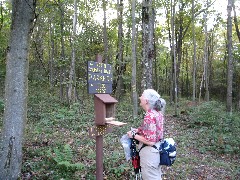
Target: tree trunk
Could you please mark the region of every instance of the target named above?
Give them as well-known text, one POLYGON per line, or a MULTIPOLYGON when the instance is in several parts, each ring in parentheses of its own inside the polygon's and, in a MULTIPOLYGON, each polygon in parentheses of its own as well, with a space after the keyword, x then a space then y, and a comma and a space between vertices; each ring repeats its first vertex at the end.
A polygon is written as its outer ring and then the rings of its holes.
POLYGON ((103 29, 104 41, 104 61, 103 59, 104 63, 106 63, 107 65, 108 61, 108 42, 107 33, 106 18, 106 4, 107 4, 106 0, 103 0, 103 5, 104 17, 103 21, 104 19, 103 25, 104 25, 103 29))
POLYGON ((233 0, 232 4, 233 2, 234 19, 234 22, 236 30, 237 36, 240 43, 240 31, 239 31, 237 17, 234 3, 234 0, 233 0))
MULTIPOLYGON (((234 22, 237 35, 239 41, 240 43, 240 30, 239 32, 237 17, 235 7, 234 0, 233 0, 233 4, 234 18, 234 22)), ((238 87, 237 90, 238 88, 237 103, 237 109, 239 112, 240 108, 240 88, 238 87)), ((237 80, 237 83, 239 87, 239 83, 237 80)), ((236 79, 239 79, 239 75, 237 75, 238 78, 236 79)))
MULTIPOLYGON (((182 62, 182 49, 184 34, 184 16, 183 16, 185 4, 182 0, 179 3, 179 15, 175 17, 176 19, 176 21, 174 22, 175 30, 175 34, 176 48, 176 85, 179 87, 180 87, 179 82, 180 78, 181 68, 180 69, 182 62), (177 23, 175 23, 175 22, 179 22, 177 23)), ((181 88, 178 88, 173 91, 177 90, 177 97, 180 92, 181 92, 180 89, 181 88)), ((174 1, 174 5, 175 7, 175 3, 174 1)), ((175 96, 173 97, 175 98, 175 96)), ((175 101, 175 99, 173 100, 175 101)), ((174 13, 175 15, 175 12, 174 13)))
POLYGON ((51 22, 50 20, 49 25, 49 30, 50 38, 50 42, 49 55, 50 53, 49 60, 49 76, 50 90, 53 90, 54 74, 54 69, 53 71, 54 65, 54 53, 55 49, 54 40, 54 31, 52 30, 54 27, 54 26, 51 22))
POLYGON ((143 54, 142 64, 143 66, 143 76, 141 86, 142 84, 142 89, 152 88, 152 76, 153 70, 152 65, 154 58, 154 50, 153 37, 154 25, 153 27, 154 21, 154 10, 152 6, 152 0, 143 0, 142 5, 142 27, 143 35, 142 34, 143 41, 142 39, 143 46, 143 50, 142 48, 143 54))
POLYGON ((33 0, 21 0, 19 1, 12 1, 12 21, 9 45, 9 50, 7 54, 7 65, 6 69, 5 90, 5 108, 3 120, 3 128, 1 140, 0 145, 1 145, 0 154, 0 179, 8 179, 15 180, 20 177, 21 170, 22 156, 22 147, 25 124, 27 116, 27 105, 28 83, 28 69, 29 71, 28 56, 29 42, 31 29, 35 8, 35 4, 33 0))
POLYGON ((228 62, 227 71, 228 69, 227 76, 227 112, 232 112, 232 90, 233 72, 233 65, 232 48, 232 16, 231 18, 232 4, 233 6, 232 0, 228 0, 227 11, 228 16, 227 21, 227 37, 228 45, 227 43, 228 58, 228 62))
MULTIPOLYGON (((186 73, 186 84, 183 86, 182 91, 183 93, 184 91, 184 96, 185 94, 188 98, 189 96, 190 83, 189 72, 190 72, 189 67, 189 61, 188 52, 188 48, 184 48, 184 57, 186 58, 184 58, 186 62, 185 61, 185 65, 186 71, 185 69, 186 73), (186 90, 183 89, 185 88, 186 90)), ((182 77, 184 77, 183 75, 182 77)))
POLYGON ((194 0, 192 0, 192 25, 193 41, 194 50, 193 55, 193 72, 192 79, 193 83, 192 96, 192 100, 194 103, 196 96, 196 40, 195 35, 196 37, 195 30, 195 7, 194 0))
POLYGON ((60 19, 61 17, 60 23, 61 39, 61 58, 60 62, 61 60, 60 71, 60 99, 63 103, 64 99, 64 89, 65 83, 64 83, 66 80, 65 57, 65 53, 64 36, 64 10, 62 6, 64 5, 59 1, 61 0, 58 0, 58 5, 60 13, 60 19))
POLYGON ((117 60, 116 67, 117 65, 116 72, 117 70, 116 91, 116 96, 118 100, 123 94, 123 76, 125 67, 125 63, 123 59, 123 0, 120 0, 120 3, 118 0, 118 51, 117 60))
POLYGON ((173 29, 173 24, 172 20, 173 22, 172 13, 172 0, 170 3, 170 13, 168 8, 165 4, 166 11, 167 23, 169 40, 170 50, 171 48, 169 55, 170 61, 172 62, 171 64, 172 66, 168 69, 166 69, 166 73, 167 72, 169 71, 169 75, 168 78, 166 78, 167 83, 169 83, 169 89, 170 103, 172 104, 174 99, 174 95, 173 91, 174 87, 173 87, 174 85, 173 80, 174 82, 173 77, 173 71, 174 73, 173 66, 174 66, 173 63, 174 59, 173 61, 173 49, 172 45, 175 43, 173 43, 174 39, 172 36, 174 34, 172 27, 173 29))
POLYGON ((73 26, 73 31, 71 43, 72 47, 72 58, 70 67, 69 78, 68 93, 68 97, 69 103, 75 101, 76 98, 75 95, 76 81, 75 76, 76 78, 75 71, 75 57, 76 59, 75 50, 75 46, 76 32, 77 16, 77 0, 74 0, 74 9, 73 26))
POLYGON ((136 118, 137 118, 138 108, 137 102, 137 97, 136 80, 136 21, 135 17, 136 1, 134 0, 132 0, 132 6, 131 4, 132 10, 132 78, 131 82, 132 92, 133 110, 133 117, 136 118))
POLYGON ((172 39, 172 49, 171 49, 173 61, 173 69, 172 76, 173 82, 172 80, 173 86, 172 85, 174 93, 174 103, 175 115, 178 115, 177 100, 177 94, 178 90, 176 89, 178 89, 177 84, 177 64, 176 59, 175 42, 175 22, 174 24, 175 18, 175 0, 173 0, 173 3, 172 0, 171 1, 171 23, 172 39))
POLYGON ((209 101, 209 66, 208 49, 208 39, 207 22, 207 14, 208 0, 207 0, 206 5, 206 12, 204 14, 204 24, 205 22, 204 28, 205 38, 204 55, 204 71, 205 73, 204 72, 205 88, 205 100, 208 101, 209 101))
POLYGON ((3 20, 4 22, 3 15, 3 3, 1 0, 0 5, 0 17, 1 15, 0 22, 0 32, 1 32, 3 25, 3 20))

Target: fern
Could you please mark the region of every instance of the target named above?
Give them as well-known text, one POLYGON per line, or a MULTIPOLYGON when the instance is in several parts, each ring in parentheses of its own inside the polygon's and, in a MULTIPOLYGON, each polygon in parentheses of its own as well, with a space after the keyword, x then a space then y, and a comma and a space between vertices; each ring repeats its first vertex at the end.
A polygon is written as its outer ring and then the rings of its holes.
POLYGON ((85 165, 81 163, 72 163, 73 156, 73 152, 69 144, 66 144, 61 151, 59 148, 56 148, 52 151, 54 151, 55 155, 53 158, 53 159, 57 164, 58 167, 62 170, 71 171, 80 170, 85 168, 85 165))
POLYGON ((73 157, 73 153, 71 148, 69 144, 66 144, 64 147, 64 153, 66 162, 67 161, 71 161, 73 157))

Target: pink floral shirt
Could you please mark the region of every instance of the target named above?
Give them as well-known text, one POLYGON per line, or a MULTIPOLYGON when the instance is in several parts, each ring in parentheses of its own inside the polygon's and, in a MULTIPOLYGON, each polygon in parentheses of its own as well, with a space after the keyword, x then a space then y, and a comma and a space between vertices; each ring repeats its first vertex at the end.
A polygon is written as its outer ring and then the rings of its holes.
POLYGON ((162 113, 151 109, 147 111, 144 117, 144 119, 141 125, 138 129, 138 133, 144 137, 147 140, 151 142, 157 142, 163 139, 163 125, 164 117, 162 113))

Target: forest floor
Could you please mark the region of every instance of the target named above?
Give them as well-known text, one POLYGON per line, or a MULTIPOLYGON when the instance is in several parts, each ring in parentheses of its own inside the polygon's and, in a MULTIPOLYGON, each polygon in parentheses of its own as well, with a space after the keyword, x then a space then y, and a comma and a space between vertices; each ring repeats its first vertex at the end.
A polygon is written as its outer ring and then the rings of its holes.
MULTIPOLYGON (((77 104, 70 107, 64 106, 53 99, 43 96, 30 98, 30 103, 28 114, 28 121, 26 125, 25 140, 23 147, 22 180, 28 179, 37 180, 95 180, 96 168, 96 141, 89 137, 89 128, 94 126, 94 112, 92 103, 81 105, 77 104)), ((206 139, 202 137, 204 128, 210 128, 198 126, 195 127, 189 126, 191 120, 188 114, 182 114, 178 117, 174 117, 171 112, 166 112, 165 125, 165 138, 173 137, 177 145, 177 159, 171 167, 162 167, 163 177, 164 180, 234 180, 240 180, 240 163, 239 152, 235 155, 226 153, 220 153, 219 149, 215 151, 208 151, 208 148, 198 146, 202 143, 206 144, 206 139)), ((123 148, 120 142, 120 138, 132 127, 138 127, 143 119, 134 120, 131 116, 131 111, 128 103, 118 103, 122 106, 117 110, 116 118, 123 122, 127 122, 127 126, 118 127, 114 127, 113 132, 108 134, 104 135, 104 146, 103 150, 104 154, 104 180, 132 180, 135 176, 132 165, 130 161, 126 161, 123 148)), ((0 122, 0 134, 3 125, 0 122)), ((2 119, 2 114, 0 114, 0 119, 2 119)), ((212 134, 207 134, 208 138, 212 134)))
MULTIPOLYGON (((96 171, 95 157, 96 153, 95 148, 95 140, 89 138, 86 131, 88 124, 82 124, 82 130, 77 132, 72 128, 63 127, 63 124, 51 127, 45 127, 44 129, 45 133, 40 133, 40 135, 30 135, 24 147, 24 164, 23 179, 30 174, 31 179, 53 179, 70 180, 74 179, 79 180, 94 180, 96 171), (69 144, 74 154, 74 162, 81 163, 78 170, 71 170, 69 163, 63 166, 63 162, 68 160, 64 157, 57 155, 60 151, 64 152, 64 151, 59 144, 69 144)), ((205 151, 201 152, 201 147, 196 147, 195 142, 201 139, 198 134, 199 130, 190 128, 188 126, 188 117, 183 115, 179 118, 170 115, 166 115, 165 126, 165 138, 172 137, 177 144, 177 159, 171 167, 162 167, 163 179, 168 180, 182 179, 187 180, 239 180, 240 178, 239 156, 237 156, 216 153, 205 151)), ((131 180, 135 177, 131 163, 125 160, 123 149, 119 141, 120 137, 126 132, 129 127, 123 128, 115 128, 113 132, 104 136, 104 180, 131 180)), ((31 132, 37 131, 32 126, 31 132)), ((36 128, 40 131, 40 127, 36 128)), ((72 163, 72 168, 75 163, 72 163)))
POLYGON ((182 114, 180 118, 178 118, 168 115, 167 114, 165 122, 165 137, 172 137, 176 140, 177 146, 177 157, 175 163, 170 167, 162 167, 163 175, 163 179, 168 179, 166 180, 175 179, 202 180, 240 180, 240 161, 239 156, 228 155, 224 154, 220 154, 206 151, 202 152, 200 151, 201 147, 197 147, 194 145, 197 140, 202 139, 199 136, 198 129, 193 129, 188 127, 188 116, 182 114))

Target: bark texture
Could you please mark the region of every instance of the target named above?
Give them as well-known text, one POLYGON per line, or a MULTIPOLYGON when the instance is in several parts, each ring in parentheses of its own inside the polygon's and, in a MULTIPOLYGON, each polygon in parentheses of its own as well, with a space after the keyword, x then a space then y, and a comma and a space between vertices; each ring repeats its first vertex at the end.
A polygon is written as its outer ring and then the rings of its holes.
POLYGON ((142 34, 143 41, 142 39, 143 45, 143 57, 142 61, 143 71, 143 76, 141 86, 142 84, 142 89, 152 88, 152 78, 153 70, 152 66, 154 58, 154 46, 153 41, 154 21, 154 10, 152 6, 152 0, 143 0, 142 5, 142 26, 143 36, 142 34))
POLYGON ((12 1, 12 21, 9 48, 7 55, 6 80, 5 78, 5 108, 3 122, 3 130, 1 139, 0 160, 0 179, 9 179, 14 180, 18 178, 20 174, 21 170, 22 154, 22 146, 25 123, 27 116, 27 104, 28 82, 27 75, 28 77, 28 51, 30 34, 31 30, 31 26, 33 21, 33 16, 35 9, 35 2, 32 0, 20 0, 18 1, 12 1))

